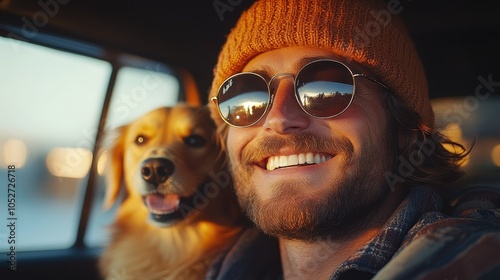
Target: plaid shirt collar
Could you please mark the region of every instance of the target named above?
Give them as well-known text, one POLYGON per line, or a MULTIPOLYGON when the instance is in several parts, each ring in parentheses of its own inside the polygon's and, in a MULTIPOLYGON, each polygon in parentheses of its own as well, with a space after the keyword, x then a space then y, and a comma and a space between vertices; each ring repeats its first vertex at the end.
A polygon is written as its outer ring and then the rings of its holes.
POLYGON ((440 212, 443 207, 442 200, 436 191, 429 187, 425 186, 411 187, 408 195, 376 236, 370 241, 353 254, 350 258, 341 264, 332 275, 329 279, 342 279, 355 277, 356 279, 369 278, 373 277, 377 272, 389 262, 389 260, 411 240, 419 229, 429 223, 443 218, 443 214, 440 212))

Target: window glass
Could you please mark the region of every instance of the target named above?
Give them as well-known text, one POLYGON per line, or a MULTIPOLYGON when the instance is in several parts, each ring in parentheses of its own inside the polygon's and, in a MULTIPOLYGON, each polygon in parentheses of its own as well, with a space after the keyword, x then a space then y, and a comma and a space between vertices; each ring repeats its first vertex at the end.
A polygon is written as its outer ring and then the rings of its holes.
POLYGON ((157 64, 147 67, 144 69, 132 67, 121 67, 118 73, 108 113, 106 125, 109 128, 117 127, 128 123, 143 114, 153 109, 164 106, 171 106, 177 104, 179 97, 179 81, 163 66, 157 64))
MULTIPOLYGON (((156 64, 151 64, 144 68, 126 67, 119 68, 109 107, 107 119, 105 127, 107 132, 129 123, 133 120, 153 109, 165 106, 171 106, 177 104, 179 99, 180 85, 178 79, 173 75, 171 70, 162 65, 156 64)), ((99 181, 95 195, 92 212, 90 218, 88 232, 85 237, 85 243, 89 246, 100 246, 105 245, 108 240, 109 235, 108 227, 113 220, 115 212, 120 200, 109 210, 103 209, 103 201, 105 190, 105 169, 107 158, 107 154, 103 153, 98 161, 98 165, 99 181)))
POLYGON ((3 253, 13 244, 9 242, 14 235, 16 251, 65 248, 74 244, 79 221, 83 196, 88 177, 97 129, 112 68, 108 62, 6 38, 0 36, 0 197, 1 201, 0 206, 0 249, 3 253), (7 204, 8 194, 15 194, 14 203, 7 204), (4 225, 15 222, 14 232, 4 225), (15 178, 12 186, 8 184, 8 178, 15 178))

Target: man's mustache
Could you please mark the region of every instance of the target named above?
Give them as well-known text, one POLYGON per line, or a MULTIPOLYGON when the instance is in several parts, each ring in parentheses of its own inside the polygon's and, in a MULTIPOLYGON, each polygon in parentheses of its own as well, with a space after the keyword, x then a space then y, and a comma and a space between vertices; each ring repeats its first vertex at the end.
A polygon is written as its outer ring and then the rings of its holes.
POLYGON ((351 159, 354 152, 353 144, 346 138, 341 136, 334 138, 327 137, 310 133, 297 133, 299 134, 275 135, 261 138, 251 142, 242 150, 242 164, 253 164, 269 157, 277 155, 278 151, 282 149, 286 149, 291 151, 295 154, 311 152, 319 152, 333 155, 344 154, 347 159, 351 159))

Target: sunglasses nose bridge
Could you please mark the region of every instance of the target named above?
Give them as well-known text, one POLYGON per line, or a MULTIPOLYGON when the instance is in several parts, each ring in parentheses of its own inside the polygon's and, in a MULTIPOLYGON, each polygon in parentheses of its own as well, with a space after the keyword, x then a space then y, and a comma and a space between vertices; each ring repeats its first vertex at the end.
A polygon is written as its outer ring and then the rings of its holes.
POLYGON ((269 112, 272 108, 273 105, 277 99, 276 95, 280 87, 286 87, 282 90, 287 91, 280 94, 286 99, 295 96, 295 101, 297 99, 295 91, 296 91, 296 84, 295 86, 296 79, 295 75, 290 73, 281 73, 275 75, 270 79, 268 83, 269 103, 265 112, 269 112), (281 85, 281 82, 286 78, 292 78, 292 84, 290 89, 290 85, 281 85), (294 91, 291 93, 288 91, 294 91))
POLYGON ((268 83, 269 92, 272 99, 276 93, 277 89, 278 89, 279 85, 284 78, 291 78, 294 84, 295 84, 295 77, 293 74, 289 73, 279 73, 281 74, 277 74, 272 77, 271 78, 268 83))
POLYGON ((276 93, 282 80, 286 78, 290 78, 292 79, 293 87, 293 95, 297 95, 295 93, 296 87, 295 83, 296 81, 296 77, 294 74, 290 73, 280 73, 273 76, 272 76, 268 83, 268 89, 270 97, 270 102, 267 109, 268 112, 271 108, 273 104, 275 99, 276 93))
POLYGON ((274 102, 276 93, 279 86, 279 85, 283 79, 288 77, 293 79, 294 84, 295 82, 295 78, 293 74, 289 73, 280 73, 273 76, 272 76, 268 83, 268 89, 270 98, 269 103, 267 107, 267 111, 269 112, 274 102))

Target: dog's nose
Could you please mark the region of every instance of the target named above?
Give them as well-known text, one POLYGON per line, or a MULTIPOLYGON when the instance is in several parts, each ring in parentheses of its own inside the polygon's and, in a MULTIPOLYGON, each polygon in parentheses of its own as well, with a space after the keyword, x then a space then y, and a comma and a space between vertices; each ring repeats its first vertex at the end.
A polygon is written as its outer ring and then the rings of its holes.
POLYGON ((165 181, 169 177, 173 174, 175 168, 173 162, 167 159, 163 158, 152 158, 146 160, 143 162, 141 171, 142 177, 145 181, 154 185, 157 185, 165 181))

